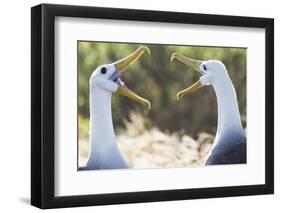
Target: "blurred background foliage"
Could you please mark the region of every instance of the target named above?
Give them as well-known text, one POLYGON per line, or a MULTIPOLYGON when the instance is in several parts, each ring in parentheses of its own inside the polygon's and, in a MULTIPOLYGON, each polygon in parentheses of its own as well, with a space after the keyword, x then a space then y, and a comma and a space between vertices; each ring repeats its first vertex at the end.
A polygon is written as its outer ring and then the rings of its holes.
MULTIPOLYGON (((192 84, 200 78, 200 73, 196 72, 190 68, 176 60, 171 63, 170 58, 171 54, 176 51, 194 59, 205 60, 214 59, 222 61, 225 65, 236 90, 238 99, 241 117, 244 127, 246 126, 246 48, 241 48, 188 46, 154 45, 148 45, 152 55, 145 54, 133 65, 129 69, 121 78, 129 88, 141 96, 150 100, 152 105, 151 111, 147 111, 143 106, 125 97, 113 93, 112 100, 112 110, 114 127, 117 134, 121 129, 125 127, 126 122, 130 120, 130 113, 133 112, 143 115, 145 128, 150 129, 155 126, 164 132, 186 134, 196 139, 199 132, 204 132, 214 135, 216 130, 217 120, 217 102, 214 91, 211 86, 205 87, 183 98, 179 101, 176 100, 176 93, 181 90, 192 84)), ((89 104, 89 79, 93 71, 100 65, 114 62, 130 54, 138 48, 140 44, 105 43, 80 41, 78 43, 78 98, 79 138, 83 140, 88 140, 89 104)))

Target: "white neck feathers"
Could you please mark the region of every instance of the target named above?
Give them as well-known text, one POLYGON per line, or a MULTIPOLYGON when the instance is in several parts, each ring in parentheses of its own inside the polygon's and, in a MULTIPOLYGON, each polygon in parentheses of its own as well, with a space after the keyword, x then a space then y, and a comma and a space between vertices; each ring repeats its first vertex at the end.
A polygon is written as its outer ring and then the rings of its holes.
POLYGON ((230 78, 226 72, 225 71, 225 75, 221 75, 220 78, 216 79, 212 84, 214 88, 217 97, 218 113, 218 117, 217 136, 220 136, 224 134, 231 133, 238 133, 243 132, 243 129, 240 117, 239 109, 235 90, 230 78))
POLYGON ((95 156, 99 156, 107 153, 109 149, 117 148, 115 140, 115 135, 113 127, 112 118, 111 105, 111 101, 112 93, 97 87, 98 88, 91 88, 90 91, 90 133, 91 151, 91 155, 95 156))

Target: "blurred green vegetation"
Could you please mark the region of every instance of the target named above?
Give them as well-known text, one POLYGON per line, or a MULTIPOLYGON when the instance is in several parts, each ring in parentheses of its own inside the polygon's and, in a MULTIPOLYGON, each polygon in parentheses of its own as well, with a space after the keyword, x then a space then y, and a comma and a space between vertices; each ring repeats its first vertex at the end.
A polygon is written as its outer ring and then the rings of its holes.
MULTIPOLYGON (((141 105, 125 97, 113 93, 112 102, 113 123, 116 130, 124 127, 124 121, 129 119, 130 111, 141 113, 145 118, 146 129, 156 126, 162 131, 177 132, 182 132, 196 138, 199 132, 207 132, 211 134, 215 134, 217 121, 217 106, 215 94, 211 86, 205 87, 183 98, 179 101, 176 100, 176 93, 181 90, 192 84, 200 78, 200 74, 176 60, 171 63, 170 58, 171 54, 176 51, 194 59, 205 60, 214 59, 222 61, 225 65, 236 90, 238 99, 241 117, 244 127, 246 127, 246 48, 241 48, 188 46, 154 45, 148 45, 152 55, 145 54, 133 65, 128 70, 121 78, 129 88, 141 96, 151 101, 152 107, 149 112, 141 105)), ((78 106, 79 124, 79 138, 83 139, 87 139, 88 135, 89 109, 89 79, 92 73, 99 65, 113 62, 127 56, 138 48, 140 44, 101 43, 97 42, 89 42, 79 41, 78 44, 78 106)))

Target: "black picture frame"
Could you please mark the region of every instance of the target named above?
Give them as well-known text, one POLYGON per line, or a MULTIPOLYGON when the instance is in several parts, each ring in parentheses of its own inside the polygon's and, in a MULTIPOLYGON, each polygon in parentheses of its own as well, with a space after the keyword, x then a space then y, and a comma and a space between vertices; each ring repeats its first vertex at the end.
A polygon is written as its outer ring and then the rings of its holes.
POLYGON ((95 7, 42 4, 31 8, 31 204, 40 208, 53 208, 98 205, 129 203, 162 201, 205 198, 267 194, 274 194, 274 19, 266 18, 214 15, 142 10, 118 9, 95 7), (54 156, 55 107, 54 62, 55 57, 54 34, 54 24, 55 18, 60 16, 67 17, 94 18, 120 20, 126 20, 152 22, 194 24, 204 25, 231 26, 257 28, 264 28, 266 33, 265 63, 266 79, 265 77, 266 90, 266 108, 265 112, 266 116, 265 157, 265 184, 259 185, 235 186, 192 189, 184 189, 122 193, 70 196, 64 196, 56 197, 54 194, 55 185, 54 156))

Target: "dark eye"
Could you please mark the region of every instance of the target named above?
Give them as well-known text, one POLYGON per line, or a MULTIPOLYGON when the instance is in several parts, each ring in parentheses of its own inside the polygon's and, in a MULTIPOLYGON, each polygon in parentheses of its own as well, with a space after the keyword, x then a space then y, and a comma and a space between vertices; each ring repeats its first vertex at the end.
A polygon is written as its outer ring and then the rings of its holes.
POLYGON ((206 70, 207 70, 207 68, 205 64, 203 64, 203 69, 206 70))
POLYGON ((101 68, 101 73, 104 74, 107 72, 107 69, 104 67, 101 68))

